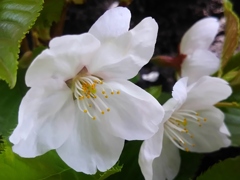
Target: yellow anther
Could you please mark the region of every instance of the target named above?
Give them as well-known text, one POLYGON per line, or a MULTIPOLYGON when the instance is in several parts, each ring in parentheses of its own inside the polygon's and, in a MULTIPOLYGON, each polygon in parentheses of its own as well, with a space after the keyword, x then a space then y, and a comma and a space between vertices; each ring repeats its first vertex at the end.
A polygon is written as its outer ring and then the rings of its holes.
POLYGON ((203 125, 199 124, 199 128, 200 127, 203 125))
POLYGON ((93 98, 97 98, 96 94, 95 96, 94 94, 93 98))
POLYGON ((205 117, 204 119, 205 123, 207 120, 205 117))
POLYGON ((190 138, 193 138, 195 136, 191 135, 190 134, 190 138))
POLYGON ((107 108, 108 113, 110 110, 110 108, 107 108))
POLYGON ((87 113, 87 112, 86 108, 83 112, 86 113, 87 113))
POLYGON ((96 117, 94 116, 91 118, 94 120, 96 120, 96 117))
POLYGON ((199 116, 199 113, 196 112, 196 116, 199 116))
POLYGON ((92 105, 90 104, 87 106, 92 107, 92 105))
POLYGON ((98 82, 101 84, 103 84, 103 81, 98 82))
POLYGON ((187 148, 184 149, 186 150, 184 151, 189 152, 189 149, 187 148))
POLYGON ((84 98, 84 96, 79 96, 79 100, 83 100, 84 98))
POLYGON ((187 124, 187 119, 185 118, 182 123, 185 127, 187 124))
POLYGON ((88 100, 90 97, 90 95, 87 95, 88 100))
POLYGON ((195 144, 192 144, 192 147, 195 147, 195 144))
POLYGON ((102 111, 101 114, 104 114, 104 111, 102 111))
POLYGON ((105 94, 105 91, 102 91, 102 94, 105 94))
POLYGON ((108 98, 107 94, 105 97, 106 98, 108 98))
POLYGON ((198 122, 200 122, 200 119, 197 119, 198 122))
POLYGON ((111 94, 113 95, 114 93, 112 90, 111 94))
POLYGON ((120 94, 120 91, 117 91, 117 94, 120 94))

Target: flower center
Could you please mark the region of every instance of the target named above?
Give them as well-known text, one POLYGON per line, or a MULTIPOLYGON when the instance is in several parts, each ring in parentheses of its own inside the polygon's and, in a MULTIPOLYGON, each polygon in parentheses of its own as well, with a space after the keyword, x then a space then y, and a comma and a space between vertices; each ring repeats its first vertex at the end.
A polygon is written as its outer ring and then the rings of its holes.
POLYGON ((200 116, 199 115, 196 111, 188 110, 178 110, 172 114, 171 118, 166 121, 164 125, 165 129, 165 133, 174 144, 179 148, 186 151, 189 151, 189 146, 194 147, 195 147, 195 144, 191 143, 193 142, 194 135, 193 134, 194 129, 187 129, 191 126, 187 126, 189 122, 194 123, 198 128, 202 127, 202 123, 207 121, 207 119, 200 116))
POLYGON ((119 90, 115 91, 110 87, 101 79, 95 76, 91 75, 87 75, 83 76, 80 74, 71 80, 71 86, 73 93, 74 98, 77 102, 77 105, 80 110, 94 120, 101 114, 104 116, 105 112, 110 112, 110 108, 107 103, 106 99, 109 98, 108 93, 112 95, 116 94, 120 94, 119 90))

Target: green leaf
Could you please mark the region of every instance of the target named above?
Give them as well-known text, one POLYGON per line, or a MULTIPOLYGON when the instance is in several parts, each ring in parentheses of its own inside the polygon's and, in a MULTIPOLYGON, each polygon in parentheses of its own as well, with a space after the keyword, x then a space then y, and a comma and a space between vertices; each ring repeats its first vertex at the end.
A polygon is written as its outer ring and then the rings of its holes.
MULTIPOLYGON (((240 145, 240 110, 239 108, 225 107, 221 108, 221 109, 225 114, 225 122, 231 134, 231 138, 233 146, 234 145, 240 145)), ((240 103, 240 99, 239 92, 235 92, 231 95, 232 96, 228 98, 228 102, 233 102, 240 103)))
POLYGON ((138 73, 136 76, 129 80, 130 82, 131 80, 131 82, 136 84, 140 79, 140 75, 138 73))
POLYGON ((65 1, 63 0, 45 0, 43 5, 43 9, 34 26, 34 27, 41 28, 49 27, 51 26, 53 22, 58 22, 60 18, 61 14, 64 4, 65 1))
POLYGON ((240 156, 239 156, 235 158, 230 158, 225 160, 221 162, 220 162, 209 169, 203 174, 196 179, 198 180, 215 180, 213 179, 220 180, 239 180, 240 178, 239 168, 240 166, 240 156))
POLYGON ((93 176, 98 180, 104 180, 111 176, 111 175, 121 172, 121 171, 123 167, 124 166, 120 166, 118 163, 116 164, 110 169, 103 173, 99 171, 93 176))
POLYGON ((17 61, 18 57, 20 43, 26 33, 30 28, 36 19, 39 14, 39 12, 42 8, 43 0, 1 0, 0 7, 0 79, 4 80, 9 84, 10 88, 14 87, 16 83, 17 65, 18 65, 17 61))
POLYGON ((170 93, 162 92, 161 93, 160 97, 156 100, 158 100, 160 104, 164 104, 165 102, 171 98, 172 98, 172 95, 170 93))
POLYGON ((0 135, 0 154, 4 151, 5 147, 4 149, 4 142, 3 137, 4 136, 0 135))
POLYGON ((225 30, 225 38, 222 55, 222 68, 226 65, 230 58, 233 54, 235 50, 238 45, 239 37, 240 35, 239 20, 237 16, 233 11, 232 9, 232 5, 228 0, 224 0, 224 14, 227 20, 225 30))
POLYGON ((138 156, 141 144, 142 144, 142 141, 130 141, 125 144, 123 151, 119 160, 119 163, 124 165, 123 166, 121 173, 119 173, 115 174, 108 178, 108 180, 144 180, 144 178, 141 172, 140 168, 138 164, 138 156))
POLYGON ((240 69, 240 52, 237 53, 231 57, 226 65, 223 70, 223 74, 225 74, 233 70, 236 71, 240 69))
POLYGON ((157 99, 160 97, 162 88, 160 87, 162 86, 152 86, 150 87, 146 89, 144 89, 154 97, 157 99))
POLYGON ((224 110, 225 116, 225 122, 231 134, 231 138, 233 146, 234 145, 238 145, 239 147, 240 143, 240 109, 234 108, 222 108, 223 112, 224 110))
POLYGON ((12 152, 10 145, 6 142, 4 153, 0 154, 0 167, 1 171, 0 175, 0 179, 4 180, 6 179, 13 180, 17 179, 18 180, 56 180, 60 179, 64 180, 64 179, 68 180, 69 179, 80 180, 84 179, 85 180, 96 180, 94 176, 76 172, 66 165, 58 156, 55 151, 51 151, 41 156, 34 158, 22 158, 12 152))
POLYGON ((238 74, 238 72, 234 70, 232 71, 231 71, 222 76, 222 79, 226 80, 228 82, 235 81, 236 78, 238 74))
POLYGON ((25 94, 28 88, 25 85, 24 78, 25 74, 25 70, 19 69, 18 74, 18 80, 16 85, 13 89, 9 89, 9 88, 5 82, 1 81, 0 82, 0 92, 1 96, 0 107, 0 134, 6 137, 10 136, 9 135, 15 127, 17 123, 18 110, 21 100, 25 94))
POLYGON ((201 160, 203 156, 202 154, 188 152, 182 151, 180 151, 181 159, 181 165, 180 170, 175 180, 187 180, 194 177, 195 174, 198 169, 201 162, 201 160))

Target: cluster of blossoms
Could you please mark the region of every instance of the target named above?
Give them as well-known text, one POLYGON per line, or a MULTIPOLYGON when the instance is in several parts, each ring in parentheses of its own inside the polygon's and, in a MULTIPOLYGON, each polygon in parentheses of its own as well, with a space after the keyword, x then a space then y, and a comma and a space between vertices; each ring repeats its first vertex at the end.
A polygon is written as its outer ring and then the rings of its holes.
POLYGON ((105 171, 112 167, 118 160, 123 149, 125 140, 144 140, 139 155, 139 163, 143 174, 146 180, 158 179, 172 179, 177 175, 180 165, 180 156, 177 148, 187 151, 200 152, 210 152, 230 145, 229 133, 224 123, 224 114, 213 105, 231 95, 231 88, 224 80, 208 76, 216 71, 219 65, 219 59, 212 53, 208 49, 217 32, 219 24, 215 18, 208 18, 200 21, 191 28, 183 37, 180 47, 180 53, 184 55, 181 72, 181 77, 173 87, 172 97, 162 107, 154 97, 127 80, 138 74, 142 66, 148 63, 153 54, 159 25, 151 18, 145 18, 135 27, 129 31, 129 26, 131 15, 128 9, 119 7, 109 10, 102 15, 90 29, 88 33, 77 35, 70 35, 54 38, 49 45, 49 49, 44 50, 32 63, 28 69, 25 80, 27 85, 30 89, 25 96, 20 104, 17 127, 10 136, 10 140, 13 144, 13 151, 23 157, 35 157, 43 154, 54 148, 62 160, 75 170, 90 174, 94 174, 98 170, 105 171))

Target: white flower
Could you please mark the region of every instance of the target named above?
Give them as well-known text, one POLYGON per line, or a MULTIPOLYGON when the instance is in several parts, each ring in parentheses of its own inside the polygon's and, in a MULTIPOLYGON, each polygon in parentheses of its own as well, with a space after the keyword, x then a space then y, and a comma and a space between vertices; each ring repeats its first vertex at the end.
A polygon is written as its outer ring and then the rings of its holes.
POLYGON ((158 129, 158 125, 162 120, 164 113, 163 108, 151 95, 127 80, 135 76, 143 65, 147 64, 153 53, 157 34, 158 27, 155 21, 151 18, 146 18, 142 21, 133 29, 128 32, 131 15, 128 9, 119 7, 110 10, 100 17, 97 22, 93 25, 88 33, 77 35, 68 35, 55 38, 50 42, 49 49, 45 50, 33 61, 26 74, 26 84, 31 88, 22 100, 19 111, 18 124, 12 135, 10 137, 10 141, 14 144, 13 151, 23 157, 35 157, 55 148, 59 155, 69 166, 77 171, 81 171, 88 174, 93 174, 98 170, 105 171, 113 166, 117 161, 120 155, 124 145, 124 139, 131 140, 137 140, 150 138, 158 129))
POLYGON ((180 46, 180 53, 183 57, 183 55, 187 56, 185 57, 181 66, 181 77, 189 77, 188 83, 190 84, 198 80, 201 76, 210 75, 214 73, 218 70, 220 64, 220 60, 216 56, 216 55, 208 50, 218 32, 219 26, 219 22, 216 18, 210 17, 209 18, 205 18, 195 23, 184 35, 181 41, 180 46))
POLYGON ((212 77, 204 76, 195 83, 190 86, 187 86, 187 77, 181 79, 174 85, 172 94, 173 98, 169 99, 163 106, 165 111, 164 123, 159 125, 159 131, 154 136, 147 140, 145 140, 141 147, 139 158, 139 163, 143 174, 146 180, 171 180, 177 175, 180 165, 180 160, 179 149, 186 151, 199 152, 209 152, 217 150, 223 147, 229 146, 231 142, 228 138, 230 134, 224 123, 224 114, 218 109, 213 106, 216 103, 228 97, 231 93, 231 88, 224 80, 212 77))

